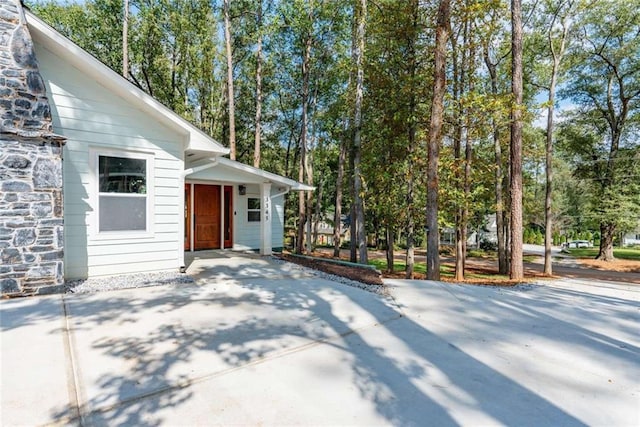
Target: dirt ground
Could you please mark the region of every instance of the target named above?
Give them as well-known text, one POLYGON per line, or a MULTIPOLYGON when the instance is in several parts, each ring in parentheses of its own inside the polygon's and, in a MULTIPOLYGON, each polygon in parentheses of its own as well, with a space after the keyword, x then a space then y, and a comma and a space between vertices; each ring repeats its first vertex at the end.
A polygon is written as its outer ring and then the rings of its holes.
MULTIPOLYGON (((618 260, 608 263, 600 261, 585 259, 580 259, 575 266, 568 265, 554 264, 553 268, 554 278, 588 279, 640 284, 640 262, 634 261, 618 260)), ((326 262, 319 259, 311 260, 294 257, 286 255, 282 255, 287 260, 319 270, 338 275, 362 282, 373 284, 382 284, 382 278, 392 278, 405 279, 405 271, 398 271, 393 273, 383 272, 381 276, 372 270, 326 262)), ((498 274, 497 261, 485 258, 467 258, 466 275, 483 274, 498 274)), ((541 262, 524 262, 525 282, 550 278, 543 275, 543 266, 541 262)), ((491 285, 510 286, 521 283, 500 278, 493 279, 483 278, 466 278, 464 283, 479 285, 491 285)), ((312 255, 318 258, 332 258, 332 249, 319 249, 312 255)), ((373 259, 385 259, 385 253, 381 251, 370 251, 369 256, 373 259)), ((453 268, 453 259, 444 256, 440 262, 453 268)), ((340 259, 348 260, 349 255, 348 251, 342 251, 340 259)), ((425 262, 424 256, 416 256, 416 263, 425 262)), ((414 279, 425 279, 424 274, 415 274, 414 279)), ((404 259, 404 253, 398 252, 395 259, 404 259)), ((454 282, 453 278, 445 277, 443 281, 454 282)))
MULTIPOLYGON (((334 263, 329 261, 325 262, 315 259, 314 260, 292 256, 285 253, 280 256, 281 258, 291 262, 321 271, 364 283, 376 285, 382 285, 383 283, 381 274, 376 270, 365 268, 350 266, 334 263)), ((322 256, 322 253, 317 253, 313 256, 322 256)))
POLYGON ((616 260, 607 262, 599 260, 591 259, 579 259, 578 262, 582 265, 591 268, 599 270, 615 272, 621 272, 640 273, 640 262, 638 261, 616 259, 616 260))

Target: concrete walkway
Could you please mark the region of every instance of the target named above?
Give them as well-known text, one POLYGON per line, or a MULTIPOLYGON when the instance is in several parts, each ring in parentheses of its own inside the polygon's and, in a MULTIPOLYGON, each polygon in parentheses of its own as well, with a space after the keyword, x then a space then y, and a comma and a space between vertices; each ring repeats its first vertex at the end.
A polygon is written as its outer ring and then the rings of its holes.
POLYGON ((564 281, 521 289, 505 289, 448 285, 431 282, 389 281, 394 298, 384 298, 310 275, 288 264, 278 264, 269 259, 231 255, 194 260, 189 268, 198 283, 180 288, 165 286, 81 295, 65 295, 1 301, 1 425, 71 424, 76 425, 423 425, 640 425, 640 287, 607 283, 564 281))

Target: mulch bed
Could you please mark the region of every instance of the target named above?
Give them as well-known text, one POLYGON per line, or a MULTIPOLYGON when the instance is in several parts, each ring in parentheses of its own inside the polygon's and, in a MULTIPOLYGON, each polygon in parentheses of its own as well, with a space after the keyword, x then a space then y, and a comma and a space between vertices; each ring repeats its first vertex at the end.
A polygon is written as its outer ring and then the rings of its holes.
POLYGON ((366 284, 377 285, 383 285, 382 276, 375 270, 367 268, 360 268, 356 266, 351 266, 338 264, 328 261, 324 261, 316 259, 310 259, 291 256, 286 253, 278 256, 286 261, 327 273, 343 277, 366 284))

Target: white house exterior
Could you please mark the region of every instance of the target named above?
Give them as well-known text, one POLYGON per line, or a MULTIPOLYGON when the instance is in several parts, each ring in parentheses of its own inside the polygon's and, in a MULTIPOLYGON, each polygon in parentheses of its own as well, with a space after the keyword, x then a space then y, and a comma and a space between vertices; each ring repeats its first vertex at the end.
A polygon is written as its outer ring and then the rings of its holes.
POLYGON ((623 240, 622 245, 625 246, 633 246, 637 245, 640 246, 640 224, 639 224, 637 229, 634 231, 627 233, 623 236, 623 240))
POLYGON ((224 158, 228 150, 107 67, 28 11, 26 16, 40 70, 49 99, 54 132, 66 138, 63 154, 64 244, 64 277, 70 279, 117 274, 180 269, 184 264, 184 252, 205 249, 257 250, 264 255, 283 246, 284 195, 291 190, 305 191, 313 188, 286 178, 224 158))

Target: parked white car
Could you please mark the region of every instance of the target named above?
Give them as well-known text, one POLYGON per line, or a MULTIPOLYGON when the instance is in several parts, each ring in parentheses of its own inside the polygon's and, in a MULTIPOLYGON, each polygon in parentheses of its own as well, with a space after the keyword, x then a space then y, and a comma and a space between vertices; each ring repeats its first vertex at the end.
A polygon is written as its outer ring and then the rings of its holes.
POLYGON ((593 245, 590 241, 584 240, 575 240, 567 242, 562 245, 567 248, 589 248, 593 247, 593 245))

